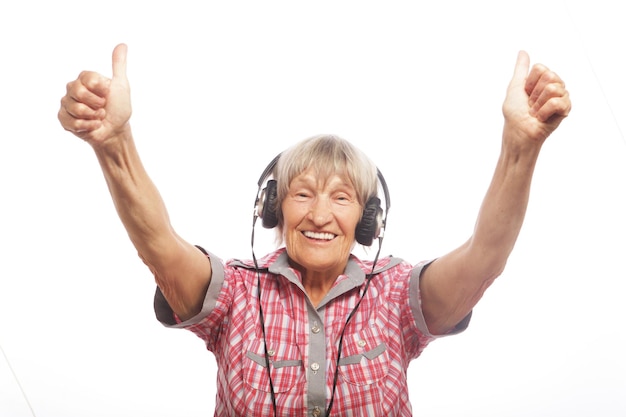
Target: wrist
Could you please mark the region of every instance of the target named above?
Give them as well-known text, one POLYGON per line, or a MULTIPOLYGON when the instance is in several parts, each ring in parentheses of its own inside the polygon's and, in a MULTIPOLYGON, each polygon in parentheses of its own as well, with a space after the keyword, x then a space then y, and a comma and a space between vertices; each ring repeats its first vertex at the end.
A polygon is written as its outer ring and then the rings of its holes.
POLYGON ((130 125, 126 124, 121 130, 103 141, 91 144, 98 160, 106 176, 123 177, 129 175, 134 176, 133 174, 141 165, 140 158, 131 132, 130 125))
POLYGON ((544 140, 539 140, 534 136, 529 134, 522 129, 517 129, 506 123, 505 124, 502 137, 502 154, 509 156, 517 161, 535 161, 538 157, 543 146, 544 140))
POLYGON ((122 126, 108 136, 99 140, 90 141, 89 143, 97 155, 101 157, 113 156, 125 151, 127 144, 132 143, 133 139, 130 124, 127 122, 122 126))

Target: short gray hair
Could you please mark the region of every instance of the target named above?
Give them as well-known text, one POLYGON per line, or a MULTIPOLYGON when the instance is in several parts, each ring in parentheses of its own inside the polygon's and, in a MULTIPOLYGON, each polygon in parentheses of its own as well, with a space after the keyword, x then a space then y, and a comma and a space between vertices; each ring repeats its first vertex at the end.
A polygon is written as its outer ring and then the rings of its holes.
POLYGON ((287 195, 291 181, 297 176, 310 168, 312 168, 320 178, 327 178, 335 174, 345 174, 354 186, 359 203, 363 208, 367 201, 378 194, 378 178, 376 166, 363 152, 346 140, 335 135, 324 134, 311 137, 298 143, 281 154, 272 175, 277 182, 276 212, 278 217, 277 240, 281 243, 284 222, 281 208, 282 202, 287 195))

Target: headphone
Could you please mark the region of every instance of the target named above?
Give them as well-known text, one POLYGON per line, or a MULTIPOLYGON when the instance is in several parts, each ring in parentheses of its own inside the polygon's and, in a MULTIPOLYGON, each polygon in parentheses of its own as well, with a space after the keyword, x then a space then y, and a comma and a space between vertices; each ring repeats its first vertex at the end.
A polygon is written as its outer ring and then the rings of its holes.
MULTIPOLYGON (((385 205, 384 212, 381 206, 381 200, 377 197, 371 197, 366 203, 360 220, 356 227, 355 234, 356 241, 360 244, 366 246, 371 246, 374 239, 381 237, 386 224, 386 219, 390 206, 390 200, 389 191, 385 180, 381 172, 377 168, 377 177, 384 193, 385 205)), ((270 229, 276 227, 279 221, 277 212, 278 206, 277 185, 277 181, 273 179, 267 180, 271 175, 281 155, 279 153, 267 166, 261 175, 257 183, 258 187, 257 197, 255 203, 255 216, 261 218, 263 227, 270 229), (262 185, 267 181, 265 187, 262 185)))

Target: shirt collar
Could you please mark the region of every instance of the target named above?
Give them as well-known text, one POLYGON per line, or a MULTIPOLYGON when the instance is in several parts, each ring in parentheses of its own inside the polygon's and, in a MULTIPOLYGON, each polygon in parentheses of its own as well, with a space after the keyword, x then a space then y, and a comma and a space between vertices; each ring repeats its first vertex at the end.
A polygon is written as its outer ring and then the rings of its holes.
MULTIPOLYGON (((360 287, 364 282, 365 278, 365 274, 359 265, 357 258, 351 254, 343 274, 338 276, 332 288, 317 307, 319 309, 332 300, 355 288, 360 287)), ((283 250, 278 257, 269 265, 268 269, 270 273, 284 276, 290 282, 297 286, 304 291, 299 274, 289 265, 287 252, 283 250)))

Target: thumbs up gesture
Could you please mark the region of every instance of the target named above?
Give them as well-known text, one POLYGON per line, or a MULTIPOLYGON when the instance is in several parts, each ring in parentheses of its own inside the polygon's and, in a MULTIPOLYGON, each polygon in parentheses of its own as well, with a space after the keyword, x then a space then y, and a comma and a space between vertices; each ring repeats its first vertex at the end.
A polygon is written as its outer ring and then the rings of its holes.
POLYGON ((130 89, 126 73, 126 66, 127 46, 121 43, 115 47, 112 56, 112 78, 108 78, 98 73, 89 71, 83 71, 76 80, 68 83, 66 95, 62 98, 58 118, 63 128, 96 147, 103 146, 130 130, 129 121, 132 112, 130 96, 130 89))
POLYGON ((507 90, 507 94, 502 107, 505 120, 504 138, 510 143, 521 149, 528 147, 540 147, 547 138, 560 124, 568 115, 571 109, 570 97, 563 81, 559 76, 544 65, 536 64, 530 69, 529 56, 525 51, 520 51, 515 67, 514 73, 507 90))

